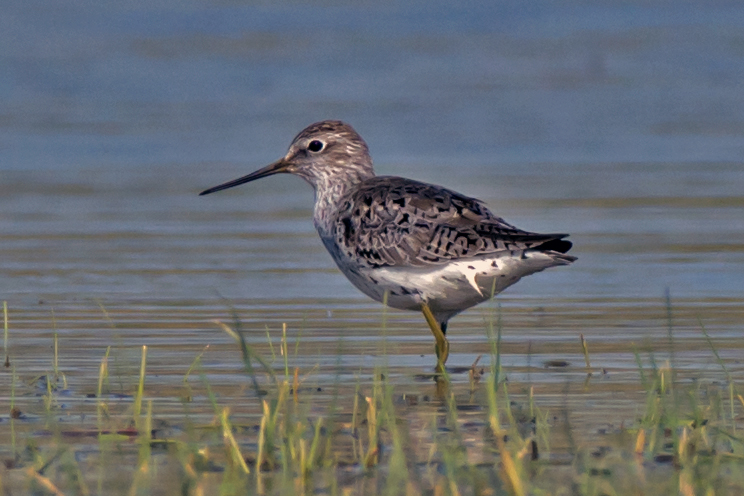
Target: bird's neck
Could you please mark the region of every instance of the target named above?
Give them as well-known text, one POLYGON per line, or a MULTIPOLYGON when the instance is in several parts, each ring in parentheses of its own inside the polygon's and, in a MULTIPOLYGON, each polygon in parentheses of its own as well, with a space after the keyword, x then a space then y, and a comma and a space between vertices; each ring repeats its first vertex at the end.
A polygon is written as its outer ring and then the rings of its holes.
POLYGON ((322 178, 313 185, 315 190, 314 223, 319 232, 324 233, 330 232, 331 227, 334 221, 336 212, 342 207, 343 198, 358 187, 364 180, 374 177, 374 172, 368 173, 358 173, 346 175, 344 178, 332 177, 322 178))

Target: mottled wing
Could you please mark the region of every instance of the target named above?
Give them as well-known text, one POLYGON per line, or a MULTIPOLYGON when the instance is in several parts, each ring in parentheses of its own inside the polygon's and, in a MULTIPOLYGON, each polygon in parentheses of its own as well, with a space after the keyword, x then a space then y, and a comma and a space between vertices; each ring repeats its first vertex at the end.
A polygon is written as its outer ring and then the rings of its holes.
POLYGON ((535 248, 566 236, 561 234, 537 234, 520 230, 494 215, 479 201, 443 188, 403 178, 381 176, 366 181, 349 196, 343 199, 333 234, 340 248, 347 256, 371 267, 388 266, 422 266, 443 264, 452 260, 535 248))

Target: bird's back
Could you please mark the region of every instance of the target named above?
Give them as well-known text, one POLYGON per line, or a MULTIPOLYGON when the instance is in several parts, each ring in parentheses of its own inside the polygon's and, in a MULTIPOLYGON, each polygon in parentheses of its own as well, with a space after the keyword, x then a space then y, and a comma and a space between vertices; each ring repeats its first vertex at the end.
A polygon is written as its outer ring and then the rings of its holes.
POLYGON ((562 239, 566 234, 536 234, 519 229, 491 213, 482 202, 442 187, 395 176, 377 176, 364 181, 340 199, 330 223, 330 232, 324 234, 337 246, 339 256, 367 267, 421 267, 445 264, 453 261, 531 249, 543 249, 565 254, 572 244, 562 239))

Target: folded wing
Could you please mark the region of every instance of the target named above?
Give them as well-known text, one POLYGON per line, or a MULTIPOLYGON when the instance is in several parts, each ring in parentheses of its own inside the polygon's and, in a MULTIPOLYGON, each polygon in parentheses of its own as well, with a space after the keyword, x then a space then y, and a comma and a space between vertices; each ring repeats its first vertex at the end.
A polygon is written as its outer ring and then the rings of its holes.
POLYGON ((571 248, 571 242, 562 239, 567 234, 537 234, 518 229, 491 213, 485 205, 479 201, 439 187, 403 178, 381 176, 368 180, 350 196, 342 200, 338 220, 333 227, 333 234, 339 246, 346 255, 357 262, 371 267, 390 266, 427 266, 445 264, 453 260, 472 258, 531 250, 552 251, 564 253, 571 248))

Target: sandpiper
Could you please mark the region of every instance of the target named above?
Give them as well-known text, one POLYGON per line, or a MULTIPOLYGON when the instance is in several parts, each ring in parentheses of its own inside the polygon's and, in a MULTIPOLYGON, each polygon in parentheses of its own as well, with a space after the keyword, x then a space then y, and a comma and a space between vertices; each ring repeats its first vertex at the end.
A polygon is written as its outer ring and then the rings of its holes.
POLYGON ((436 341, 437 371, 442 372, 449 353, 449 344, 445 336, 449 319, 464 310, 491 298, 523 277, 550 267, 570 264, 577 258, 566 254, 573 244, 564 239, 568 234, 539 234, 518 229, 490 212, 483 202, 442 187, 396 176, 376 176, 366 143, 349 124, 339 121, 327 120, 309 125, 295 137, 284 157, 250 174, 203 191, 199 195, 205 195, 278 173, 287 173, 302 177, 315 190, 314 223, 322 241, 341 271, 357 288, 370 297, 398 309, 422 311, 436 341))

